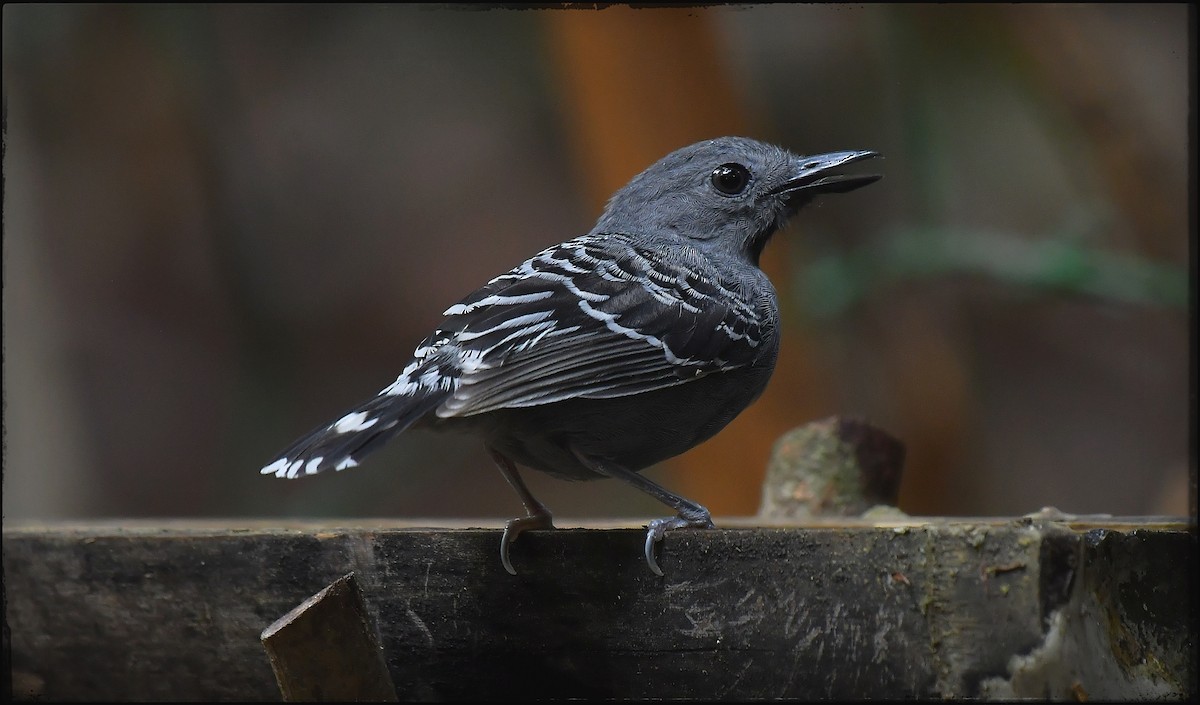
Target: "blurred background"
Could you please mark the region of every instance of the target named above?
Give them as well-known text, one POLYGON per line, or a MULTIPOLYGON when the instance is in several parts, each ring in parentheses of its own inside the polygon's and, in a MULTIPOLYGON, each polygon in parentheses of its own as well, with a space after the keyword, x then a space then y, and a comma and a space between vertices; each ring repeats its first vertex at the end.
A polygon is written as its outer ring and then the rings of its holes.
MULTIPOLYGON (((512 517, 522 506, 474 439, 420 432, 404 434, 355 471, 291 482, 259 476, 258 468, 298 436, 389 384, 448 305, 544 247, 588 231, 611 192, 665 153, 700 139, 740 133, 806 153, 873 148, 885 180, 851 195, 827 197, 801 214, 770 246, 763 261, 781 296, 786 331, 779 365, 766 395, 715 439, 647 473, 720 516, 754 514, 772 443, 793 426, 837 414, 865 418, 903 440, 909 450, 899 506, 912 514, 1017 515, 1051 505, 1072 513, 1194 514, 1189 208, 1194 133, 1189 119, 1194 8, 1188 5, 772 5, 677 9, 523 10, 378 5, 204 6, 6 4, 3 9, 4 153, 4 518, 180 517, 512 517)), ((668 512, 650 498, 610 480, 578 485, 526 472, 531 488, 566 526, 572 517, 631 517, 631 523, 668 512)))

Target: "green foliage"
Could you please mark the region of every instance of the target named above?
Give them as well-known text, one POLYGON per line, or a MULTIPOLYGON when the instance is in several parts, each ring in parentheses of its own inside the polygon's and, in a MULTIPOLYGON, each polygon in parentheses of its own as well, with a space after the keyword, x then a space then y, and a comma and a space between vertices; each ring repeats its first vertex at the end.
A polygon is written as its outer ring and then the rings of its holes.
POLYGON ((815 258, 798 273, 797 297, 805 314, 814 319, 834 319, 869 297, 884 295, 888 289, 907 282, 958 276, 980 276, 1011 285, 1030 288, 1044 295, 1086 296, 1111 302, 1186 309, 1188 298, 1188 276, 1184 267, 1152 261, 1139 256, 1103 251, 1072 237, 1033 241, 1010 232, 960 232, 935 228, 902 228, 883 234, 872 244, 847 253, 830 253, 815 258))

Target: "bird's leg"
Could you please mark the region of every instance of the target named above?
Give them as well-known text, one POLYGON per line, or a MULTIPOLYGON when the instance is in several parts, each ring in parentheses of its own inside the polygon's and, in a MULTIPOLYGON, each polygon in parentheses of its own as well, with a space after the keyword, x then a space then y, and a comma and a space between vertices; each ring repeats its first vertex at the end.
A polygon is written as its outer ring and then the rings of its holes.
POLYGON ((714 528, 709 511, 703 506, 673 493, 640 474, 610 462, 589 457, 572 448, 574 455, 588 468, 604 476, 619 479, 650 495, 661 502, 673 508, 678 512, 677 516, 652 520, 649 524, 644 549, 645 558, 651 571, 660 576, 664 575, 654 555, 654 547, 663 537, 667 531, 679 528, 714 528))
POLYGON ((509 547, 523 531, 530 529, 554 529, 551 512, 535 498, 525 484, 513 462, 492 448, 487 449, 505 478, 520 497, 527 513, 525 517, 511 519, 506 524, 500 547, 500 557, 505 570, 512 575, 517 575, 509 558, 509 547))

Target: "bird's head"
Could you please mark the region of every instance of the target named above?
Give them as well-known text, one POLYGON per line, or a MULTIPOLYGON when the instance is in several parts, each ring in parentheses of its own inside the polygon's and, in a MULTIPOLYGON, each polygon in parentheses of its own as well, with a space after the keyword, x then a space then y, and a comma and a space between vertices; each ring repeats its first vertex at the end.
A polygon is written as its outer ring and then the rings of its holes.
POLYGON ((785 220, 820 193, 845 193, 879 180, 881 175, 847 175, 833 173, 842 166, 878 155, 870 151, 847 151, 804 157, 775 146, 742 137, 724 137, 692 144, 669 154, 635 177, 612 196, 593 232, 667 235, 692 240, 698 248, 743 256, 756 264, 764 245, 785 220))

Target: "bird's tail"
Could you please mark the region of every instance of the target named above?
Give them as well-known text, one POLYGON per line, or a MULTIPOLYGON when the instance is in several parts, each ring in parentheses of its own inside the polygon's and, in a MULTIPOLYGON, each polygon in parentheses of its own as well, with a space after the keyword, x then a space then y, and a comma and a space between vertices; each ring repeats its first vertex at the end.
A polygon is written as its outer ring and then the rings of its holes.
POLYGON ((451 392, 435 386, 431 388, 413 385, 404 393, 388 393, 398 386, 393 385, 375 397, 353 408, 334 422, 320 426, 302 437, 285 450, 272 462, 261 468, 260 474, 291 478, 315 474, 331 469, 340 470, 358 465, 361 459, 407 428, 446 399, 451 392))

